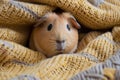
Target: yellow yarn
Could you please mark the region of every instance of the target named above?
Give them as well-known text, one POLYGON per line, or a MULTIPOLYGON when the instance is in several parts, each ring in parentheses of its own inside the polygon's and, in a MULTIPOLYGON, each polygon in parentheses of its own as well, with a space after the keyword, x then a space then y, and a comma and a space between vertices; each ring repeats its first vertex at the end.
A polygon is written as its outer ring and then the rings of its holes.
MULTIPOLYGON (((116 46, 112 43, 113 39, 111 33, 109 32, 107 33, 106 33, 97 37, 88 43, 86 47, 82 51, 77 54, 66 54, 60 55, 47 59, 46 60, 42 54, 39 54, 32 51, 22 47, 22 46, 12 43, 7 42, 5 41, 1 41, 1 47, 3 47, 0 49, 4 49, 2 51, 8 50, 7 51, 3 53, 6 54, 10 54, 4 58, 5 55, 4 56, 1 52, 0 58, 1 56, 1 64, 0 62, 1 67, 1 71, 4 72, 8 72, 13 73, 12 76, 16 77, 16 75, 20 75, 27 74, 36 76, 36 77, 41 79, 44 80, 48 79, 53 80, 58 80, 62 79, 62 80, 71 78, 73 76, 79 72, 88 69, 100 61, 100 62, 105 60, 112 56, 116 50, 116 46), (4 46, 2 46, 3 45, 4 43, 4 46), (24 52, 19 52, 22 51, 24 52), (12 49, 13 48, 15 49, 12 49)), ((7 73, 3 74, 8 76, 8 74, 7 73)), ((7 78, 10 79, 11 79, 11 77, 7 78)), ((12 75, 10 74, 9 74, 10 76, 12 75)), ((95 33, 94 31, 93 33, 95 33)), ((3 78, 2 76, 1 78, 3 78)))
MULTIPOLYGON (((120 15, 119 10, 120 10, 119 6, 118 6, 115 4, 107 4, 106 5, 105 9, 99 8, 97 8, 89 3, 87 0, 74 0, 76 1, 70 0, 51 0, 53 1, 49 0, 31 0, 34 2, 42 3, 51 5, 57 7, 59 7, 64 10, 72 13, 76 18, 79 22, 83 24, 89 28, 96 29, 105 29, 113 27, 115 25, 120 25, 119 20, 120 22, 120 15), (108 7, 107 11, 106 9, 105 11, 106 7, 108 7), (113 10, 114 9, 116 10, 113 10)), ((116 2, 120 3, 120 1, 116 0, 113 1, 116 2)), ((106 1, 104 2, 106 3, 106 1)))
MULTIPOLYGON (((102 33, 95 31, 97 32, 90 32, 83 37, 81 41, 80 41, 78 45, 77 52, 79 52, 85 48, 88 44, 90 42, 100 35, 102 33)), ((80 33, 79 35, 81 35, 80 33)))
POLYGON ((115 40, 116 44, 118 47, 119 49, 120 47, 120 27, 119 26, 115 26, 112 31, 113 39, 115 40))
MULTIPOLYGON (((0 3, 0 56, 0 80, 12 80, 22 78, 22 80, 27 80, 27 78, 39 79, 44 80, 67 80, 74 76, 76 74, 80 72, 82 73, 84 71, 101 62, 103 62, 115 54, 116 51, 120 49, 120 37, 119 32, 120 34, 120 27, 118 26, 112 26, 119 24, 120 19, 119 6, 118 0, 106 0, 106 2, 100 5, 100 8, 97 8, 92 5, 85 0, 51 0, 34 0, 34 2, 39 2, 48 4, 54 6, 54 7, 49 6, 47 5, 35 4, 27 2, 27 3, 9 0, 1 0, 0 3), (79 22, 85 25, 90 28, 95 29, 104 29, 112 27, 114 27, 111 32, 110 30, 109 33, 106 29, 105 33, 96 31, 91 31, 87 34, 84 37, 84 33, 82 36, 78 45, 78 48, 75 54, 61 54, 50 58, 46 58, 42 53, 38 52, 32 50, 22 46, 23 45, 25 45, 28 39, 29 33, 31 27, 39 17, 50 11, 52 11, 57 7, 59 7, 64 10, 70 12, 77 18, 79 22), (111 5, 114 4, 116 5, 111 5)), ((111 80, 115 78, 115 74, 114 76, 115 71, 112 69, 112 71, 109 67, 108 69, 104 69, 104 75, 108 76, 111 80), (108 74, 112 72, 114 73, 112 74, 108 74)), ((23 1, 27 1, 29 0, 25 0, 23 1)))
POLYGON ((1 9, 0 15, 1 13, 0 20, 0 25, 15 26, 19 27, 18 26, 24 27, 22 26, 26 27, 24 26, 29 26, 35 23, 36 20, 47 12, 54 10, 55 8, 49 6, 41 5, 32 4, 31 2, 31 4, 19 2, 11 0, 1 0, 0 3, 0 11, 1 9))
POLYGON ((118 6, 120 6, 120 1, 118 0, 104 0, 110 3, 114 4, 118 6))
POLYGON ((116 42, 120 42, 120 34, 119 36, 120 32, 120 26, 115 26, 112 31, 112 33, 113 37, 116 42))
POLYGON ((30 34, 31 28, 32 27, 15 27, 11 26, 13 27, 9 26, 10 27, 4 26, 0 26, 0 39, 11 41, 21 44, 25 46, 26 45, 30 34))
POLYGON ((108 80, 108 79, 111 80, 115 80, 115 72, 116 70, 112 68, 105 68, 103 74, 104 72, 104 77, 105 75, 107 79, 104 79, 102 80, 108 80))
POLYGON ((98 61, 103 61, 107 59, 109 59, 107 58, 114 54, 117 49, 117 48, 113 40, 112 36, 110 32, 109 32, 107 33, 106 33, 97 37, 97 38, 91 41, 85 48, 86 49, 84 49, 80 52, 87 53, 88 53, 94 56, 98 59, 100 60, 98 61))
POLYGON ((38 62, 46 57, 42 54, 43 53, 32 51, 34 50, 31 50, 22 46, 15 43, 2 40, 0 40, 0 61, 1 63, 6 61, 13 60, 17 60, 28 63, 33 63, 31 64, 38 62))
POLYGON ((108 2, 104 2, 104 3, 100 5, 100 9, 102 9, 108 11, 118 11, 119 8, 120 10, 120 6, 112 5, 110 5, 112 4, 108 2))
POLYGON ((82 71, 90 67, 91 66, 95 65, 95 62, 91 60, 88 59, 88 58, 80 56, 81 55, 75 54, 77 55, 63 55, 52 57, 54 58, 44 60, 39 63, 34 65, 35 66, 22 65, 18 63, 13 63, 12 61, 7 63, 8 62, 1 64, 3 69, 2 71, 4 72, 8 72, 13 73, 12 76, 16 75, 17 73, 17 75, 24 74, 33 74, 39 78, 43 80, 49 79, 52 80, 58 80, 62 79, 62 80, 71 78, 74 75, 80 71, 82 71), (84 64, 85 63, 87 64, 84 64))

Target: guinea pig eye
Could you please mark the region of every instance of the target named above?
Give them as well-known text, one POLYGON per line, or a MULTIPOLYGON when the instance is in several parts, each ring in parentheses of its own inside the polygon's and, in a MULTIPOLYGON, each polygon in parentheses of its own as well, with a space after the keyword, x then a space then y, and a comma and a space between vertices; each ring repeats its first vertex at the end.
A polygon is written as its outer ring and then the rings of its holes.
POLYGON ((67 28, 70 32, 70 27, 67 23, 67 28))
POLYGON ((52 28, 53 27, 52 24, 49 24, 47 29, 49 32, 52 28))

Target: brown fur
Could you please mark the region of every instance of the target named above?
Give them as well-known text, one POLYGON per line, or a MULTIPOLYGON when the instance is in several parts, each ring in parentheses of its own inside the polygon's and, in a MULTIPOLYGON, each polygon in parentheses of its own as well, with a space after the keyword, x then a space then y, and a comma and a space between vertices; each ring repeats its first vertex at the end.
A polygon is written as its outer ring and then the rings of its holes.
POLYGON ((81 27, 80 26, 75 19, 75 18, 68 13, 63 13, 59 14, 53 13, 48 13, 39 20, 38 19, 38 23, 36 24, 31 36, 30 43, 30 47, 35 50, 39 51, 43 53, 48 57, 50 57, 60 53, 71 53, 75 51, 77 47, 78 41, 78 33, 77 29, 81 27), (64 40, 65 41, 63 45, 62 43, 62 46, 64 49, 65 50, 59 51, 55 49, 59 47, 59 45, 56 41, 58 40, 60 41, 64 40), (47 29, 49 24, 52 24, 53 26, 51 30, 52 31, 48 31, 47 29), (66 26, 68 23, 70 27, 70 31, 68 30, 66 26))

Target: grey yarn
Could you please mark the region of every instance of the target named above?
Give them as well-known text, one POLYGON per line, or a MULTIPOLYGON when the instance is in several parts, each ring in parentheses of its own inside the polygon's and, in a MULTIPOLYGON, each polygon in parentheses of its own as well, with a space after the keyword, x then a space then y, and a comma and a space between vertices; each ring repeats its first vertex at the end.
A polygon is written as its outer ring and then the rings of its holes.
POLYGON ((35 18, 33 19, 39 19, 39 16, 34 12, 22 4, 20 3, 22 2, 17 2, 13 0, 8 1, 11 3, 9 4, 15 5, 13 6, 17 6, 16 7, 28 12, 29 13, 31 13, 29 14, 35 18))
POLYGON ((19 76, 18 76, 14 78, 10 79, 11 80, 42 80, 35 77, 36 76, 26 75, 21 75, 19 76))
POLYGON ((79 73, 70 79, 71 80, 102 80, 104 78, 108 79, 107 78, 107 77, 103 75, 103 69, 108 68, 112 68, 116 69, 115 80, 120 80, 120 51, 119 51, 114 54, 116 55, 114 55, 110 58, 104 62, 102 63, 100 63, 89 69, 85 71, 79 73))

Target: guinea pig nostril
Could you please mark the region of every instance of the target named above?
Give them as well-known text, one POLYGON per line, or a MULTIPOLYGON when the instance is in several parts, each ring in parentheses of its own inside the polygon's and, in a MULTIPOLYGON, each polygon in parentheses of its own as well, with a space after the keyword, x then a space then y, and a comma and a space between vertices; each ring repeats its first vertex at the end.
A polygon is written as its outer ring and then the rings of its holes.
POLYGON ((62 40, 62 43, 66 42, 64 41, 66 40, 62 40))
POLYGON ((57 43, 61 43, 61 41, 60 40, 56 40, 57 43))
POLYGON ((64 40, 56 40, 57 43, 64 43, 66 41, 64 40))

